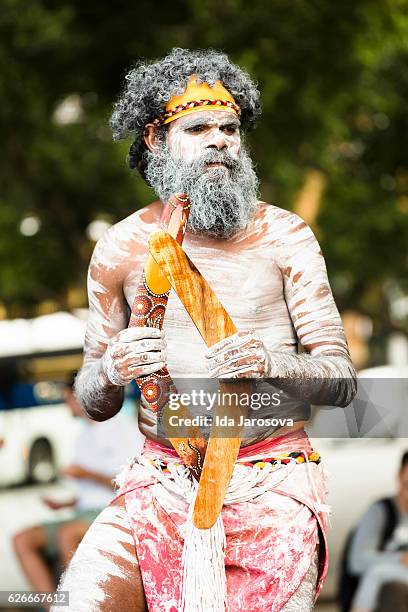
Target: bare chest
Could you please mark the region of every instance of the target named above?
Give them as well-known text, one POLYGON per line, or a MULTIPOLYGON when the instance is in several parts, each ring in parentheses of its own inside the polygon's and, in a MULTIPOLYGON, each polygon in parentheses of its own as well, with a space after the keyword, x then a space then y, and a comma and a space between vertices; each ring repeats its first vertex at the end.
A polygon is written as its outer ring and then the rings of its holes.
MULTIPOLYGON (((284 289, 282 273, 279 267, 270 254, 257 249, 230 252, 212 247, 197 247, 193 245, 186 244, 184 248, 191 259, 209 283, 231 316, 238 325, 250 322, 255 325, 257 321, 266 324, 272 319, 276 319, 287 316, 287 308, 284 296, 284 289)), ((131 309, 135 295, 137 285, 140 279, 147 253, 147 251, 135 257, 134 261, 127 271, 123 281, 123 289, 129 308, 131 309)), ((171 292, 166 313, 166 320, 181 324, 185 324, 188 318, 176 296, 171 292)))

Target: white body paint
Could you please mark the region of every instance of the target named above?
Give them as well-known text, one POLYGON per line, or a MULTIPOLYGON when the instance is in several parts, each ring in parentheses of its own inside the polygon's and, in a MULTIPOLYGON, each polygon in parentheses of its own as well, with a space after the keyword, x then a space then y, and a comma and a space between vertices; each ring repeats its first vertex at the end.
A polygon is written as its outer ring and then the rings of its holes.
MULTIPOLYGON (((103 610, 121 610, 125 609, 118 602, 109 604, 109 598, 113 595, 107 586, 108 582, 116 579, 122 581, 132 581, 134 574, 138 569, 138 562, 135 550, 133 538, 125 508, 117 506, 108 506, 97 518, 86 533, 69 565, 68 569, 61 579, 58 587, 59 591, 68 591, 70 596, 69 605, 63 608, 68 612, 97 612, 103 610), (105 607, 106 600, 109 606, 105 607)), ((50 608, 52 612, 59 612, 60 606, 50 608)))
POLYGON ((103 369, 111 383, 118 386, 124 386, 128 384, 135 378, 150 374, 164 367, 167 359, 165 338, 164 331, 145 327, 134 327, 122 331, 111 338, 102 360, 103 369))
MULTIPOLYGON (((354 391, 354 374, 340 317, 329 286, 325 264, 319 245, 310 229, 297 215, 275 206, 259 203, 256 215, 247 228, 228 240, 211 238, 186 232, 183 248, 210 284, 240 330, 253 329, 267 350, 270 361, 268 368, 272 376, 286 378, 286 390, 291 381, 296 389, 320 378, 319 397, 328 404, 345 405, 352 399, 354 391), (298 354, 298 341, 302 344, 305 354, 298 354), (339 393, 338 378, 343 380, 339 393)), ((146 257, 148 234, 157 227, 162 205, 156 202, 113 226, 98 243, 93 256, 89 276, 90 313, 85 346, 85 363, 87 367, 102 356, 111 337, 127 326, 129 314, 146 257)), ((208 376, 205 345, 176 295, 171 291, 164 325, 167 335, 167 365, 173 378, 195 378, 208 376)), ((155 415, 142 407, 139 424, 143 433, 155 439, 155 415)), ((294 421, 305 421, 305 414, 301 408, 294 421)), ((301 390, 309 400, 314 400, 306 395, 311 390, 304 386, 301 390)))
POLYGON ((181 117, 170 124, 168 134, 167 143, 173 158, 181 158, 185 161, 192 161, 198 158, 209 148, 224 149, 233 157, 237 158, 240 150, 240 121, 235 114, 225 111, 210 111, 194 113, 181 117))
POLYGON ((260 378, 270 376, 270 358, 261 339, 259 338, 254 330, 247 331, 239 331, 235 334, 223 340, 212 346, 206 355, 209 374, 210 378, 260 378))

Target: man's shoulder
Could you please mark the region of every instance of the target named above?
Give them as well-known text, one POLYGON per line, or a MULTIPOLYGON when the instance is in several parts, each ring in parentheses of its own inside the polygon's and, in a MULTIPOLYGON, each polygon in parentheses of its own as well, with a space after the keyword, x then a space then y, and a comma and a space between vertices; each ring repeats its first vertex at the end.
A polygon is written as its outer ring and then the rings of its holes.
POLYGON ((267 224, 269 236, 276 242, 277 246, 283 241, 289 240, 290 243, 300 240, 304 240, 314 236, 310 227, 303 218, 296 213, 287 209, 280 207, 275 204, 271 204, 264 202, 259 202, 258 217, 260 221, 267 224))
POLYGON ((146 206, 135 211, 123 219, 112 225, 105 233, 104 237, 109 240, 116 241, 128 240, 134 236, 141 236, 150 232, 157 223, 160 217, 161 209, 162 204, 158 201, 154 201, 146 206))
POLYGON ((110 269, 116 268, 124 263, 129 259, 129 255, 136 255, 140 252, 144 251, 146 247, 146 238, 150 232, 157 224, 158 219, 160 215, 160 202, 154 202, 132 213, 128 216, 109 227, 98 241, 95 247, 93 257, 93 264, 101 264, 110 269))

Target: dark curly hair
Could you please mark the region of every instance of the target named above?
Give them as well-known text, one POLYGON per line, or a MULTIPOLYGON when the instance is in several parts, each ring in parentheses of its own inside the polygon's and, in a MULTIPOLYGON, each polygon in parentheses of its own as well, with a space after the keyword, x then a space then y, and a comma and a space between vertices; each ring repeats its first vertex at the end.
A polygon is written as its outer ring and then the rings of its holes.
MULTIPOLYGON (((248 131, 253 128, 261 112, 259 92, 256 85, 245 71, 231 62, 226 54, 209 49, 192 51, 187 49, 174 48, 167 56, 160 60, 150 63, 139 62, 136 67, 126 75, 126 83, 123 93, 116 103, 110 122, 114 139, 118 140, 133 134, 134 141, 130 148, 128 159, 129 166, 133 169, 137 168, 144 177, 146 146, 143 139, 145 125, 155 119, 162 111, 173 95, 183 94, 191 74, 196 74, 202 81, 212 85, 219 79, 240 106, 242 130, 248 131)), ((159 136, 164 137, 167 127, 163 125, 159 130, 159 136)))

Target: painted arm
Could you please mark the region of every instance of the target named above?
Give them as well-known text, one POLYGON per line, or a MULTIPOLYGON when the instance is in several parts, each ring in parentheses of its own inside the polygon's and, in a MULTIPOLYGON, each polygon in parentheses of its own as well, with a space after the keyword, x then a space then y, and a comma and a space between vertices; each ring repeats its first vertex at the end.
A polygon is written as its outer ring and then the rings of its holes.
POLYGON ((112 230, 108 231, 96 245, 91 261, 88 273, 88 285, 89 313, 84 348, 84 359, 83 366, 76 379, 75 390, 78 398, 91 418, 98 421, 103 421, 110 418, 119 412, 123 402, 124 388, 135 377, 148 374, 158 370, 164 366, 165 358, 164 354, 165 346, 164 337, 161 331, 153 328, 138 328, 126 329, 129 317, 129 309, 122 290, 123 275, 120 268, 120 257, 113 257, 108 254, 119 253, 112 230))
POLYGON ((356 373, 351 361, 341 319, 333 298, 327 275, 326 265, 319 245, 311 229, 296 215, 288 213, 279 229, 279 237, 270 245, 282 273, 285 299, 298 340, 306 353, 294 354, 278 351, 268 351, 259 337, 251 331, 244 330, 213 347, 208 354, 210 377, 261 377, 266 378, 294 397, 318 404, 346 406, 351 402, 356 392, 356 373))
POLYGON ((327 274, 325 261, 318 242, 312 231, 302 219, 292 214, 287 221, 286 239, 278 250, 278 260, 283 275, 285 299, 298 340, 306 353, 292 355, 281 352, 270 351, 268 373, 282 388, 296 397, 301 397, 317 404, 326 404, 346 407, 352 400, 356 392, 356 373, 350 357, 341 319, 333 297, 327 274))
MULTIPOLYGON (((122 407, 124 387, 136 378, 143 398, 151 409, 158 410, 160 391, 164 393, 171 385, 171 380, 165 367, 166 359, 165 333, 161 329, 170 286, 161 275, 151 257, 147 258, 142 278, 137 288, 134 303, 130 314, 122 289, 124 272, 120 272, 127 254, 123 244, 124 237, 115 238, 115 228, 111 228, 97 245, 92 258, 88 276, 89 316, 84 351, 84 364, 76 382, 75 391, 90 417, 96 420, 105 420, 115 415, 122 407)), ((188 197, 184 194, 174 194, 163 208, 160 224, 181 243, 183 239, 190 207, 188 197)))

